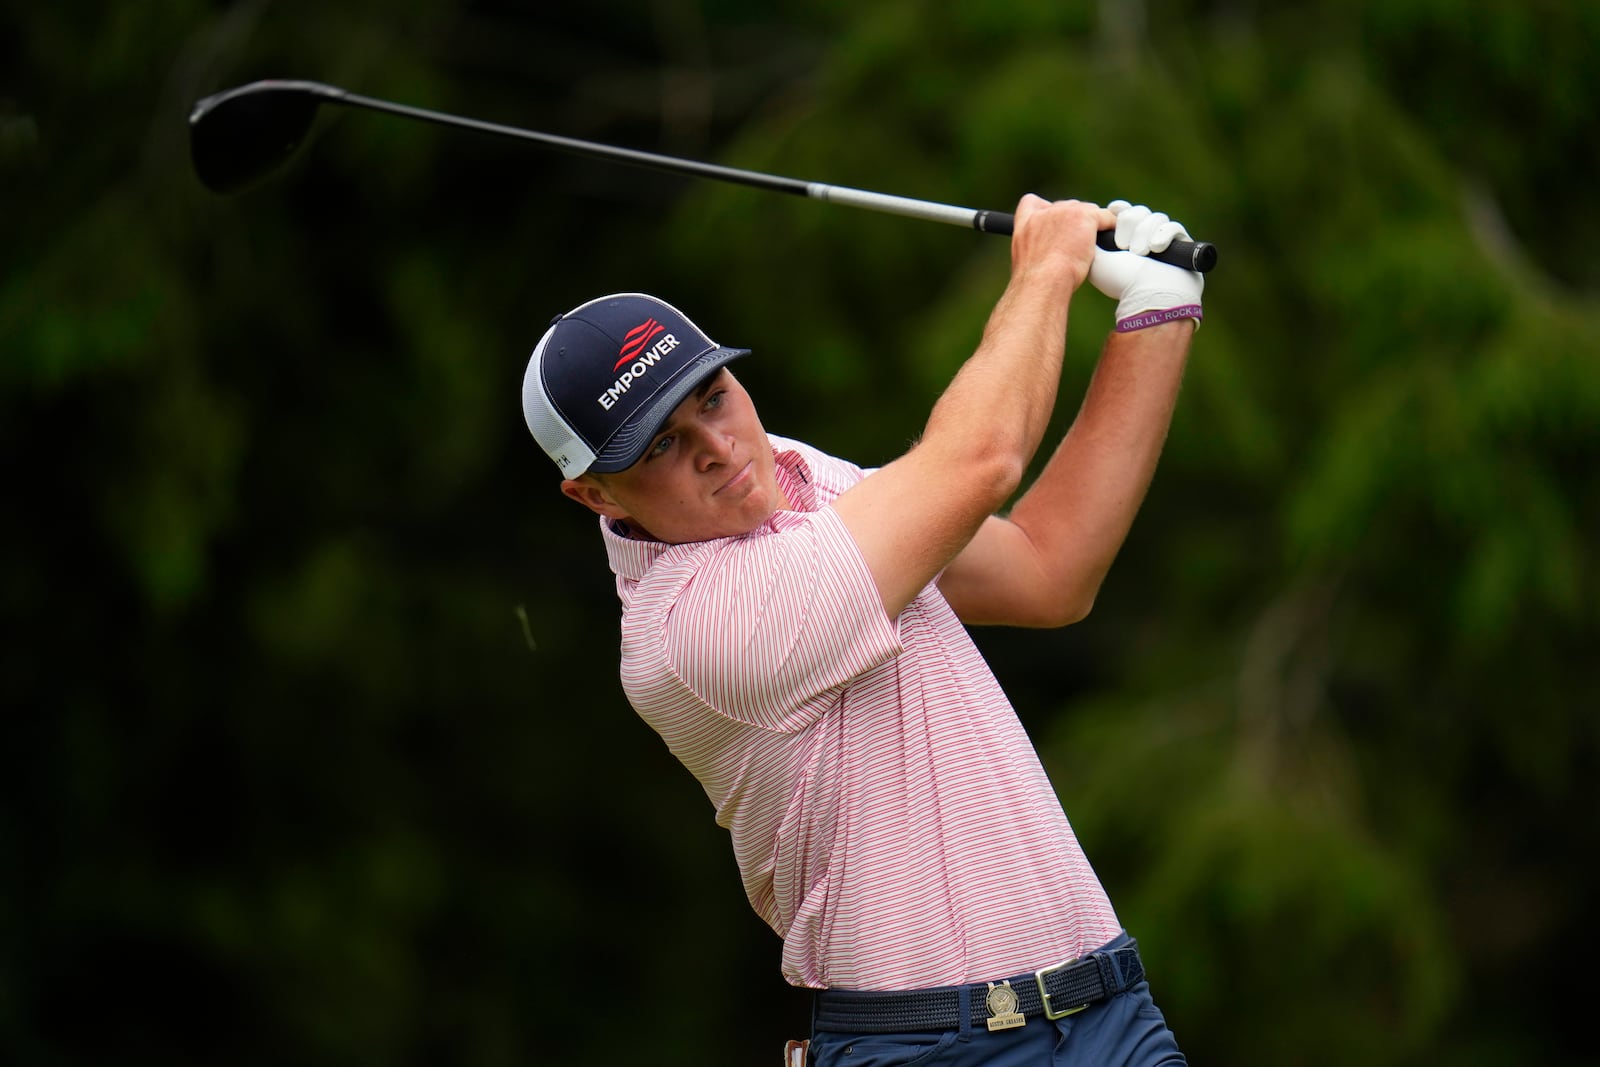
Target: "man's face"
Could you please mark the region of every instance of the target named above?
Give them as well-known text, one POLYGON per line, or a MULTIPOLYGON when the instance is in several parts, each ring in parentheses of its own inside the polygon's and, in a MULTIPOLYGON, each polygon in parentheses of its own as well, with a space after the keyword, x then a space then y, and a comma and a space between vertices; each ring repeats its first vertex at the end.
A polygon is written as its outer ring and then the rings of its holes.
POLYGON ((624 471, 596 478, 591 476, 562 482, 562 492, 600 514, 624 522, 665 543, 684 543, 747 533, 788 503, 777 486, 772 449, 749 395, 726 368, 721 368, 678 405, 639 461, 624 471))

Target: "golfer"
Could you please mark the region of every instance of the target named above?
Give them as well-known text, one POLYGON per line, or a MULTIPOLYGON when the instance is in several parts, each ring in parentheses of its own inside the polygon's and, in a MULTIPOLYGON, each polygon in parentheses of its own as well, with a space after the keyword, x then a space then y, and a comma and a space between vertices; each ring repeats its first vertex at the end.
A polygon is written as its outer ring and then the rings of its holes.
POLYGON ((557 318, 535 347, 523 380, 524 413, 534 437, 562 472, 561 492, 595 513, 622 605, 620 681, 631 704, 700 782, 731 839, 749 902, 782 939, 781 972, 791 984, 816 990, 809 1062, 820 1065, 1184 1064, 1184 1059, 1152 998, 1138 953, 1083 852, 1024 729, 963 625, 1064 626, 1085 617, 1142 501, 1161 452, 1201 309, 1202 276, 1147 258, 1187 231, 1143 206, 1047 201, 1028 195, 1016 208, 1010 276, 976 347, 935 404, 918 441, 900 458, 871 471, 765 429, 751 397, 727 366, 749 350, 719 346, 671 304, 638 293, 599 297, 557 318), (1116 317, 1075 420, 1036 479, 1010 508, 1055 407, 1071 298, 1085 280, 1117 302, 1116 317), (1119 252, 1096 250, 1099 230, 1114 230, 1119 252))

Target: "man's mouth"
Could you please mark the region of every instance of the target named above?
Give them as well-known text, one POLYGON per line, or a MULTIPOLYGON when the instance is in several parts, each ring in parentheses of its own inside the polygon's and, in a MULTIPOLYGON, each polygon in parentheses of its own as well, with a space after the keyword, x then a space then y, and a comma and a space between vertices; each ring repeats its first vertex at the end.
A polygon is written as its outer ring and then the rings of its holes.
POLYGON ((712 495, 717 495, 728 489, 742 484, 751 477, 753 470, 753 461, 749 461, 712 495))

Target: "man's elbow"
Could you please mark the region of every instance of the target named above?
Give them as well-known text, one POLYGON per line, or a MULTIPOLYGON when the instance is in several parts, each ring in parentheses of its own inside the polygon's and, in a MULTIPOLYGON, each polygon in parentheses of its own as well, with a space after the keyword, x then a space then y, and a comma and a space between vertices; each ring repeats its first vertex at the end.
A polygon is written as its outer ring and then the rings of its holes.
POLYGON ((1094 593, 1078 595, 1048 595, 1032 598, 1025 607, 1018 606, 1004 622, 1017 627, 1033 629, 1058 629, 1078 623, 1088 616, 1094 604, 1094 593))
POLYGON ((1061 628, 1081 622, 1090 614, 1094 603, 1093 593, 1059 601, 1042 626, 1046 628, 1061 628))
POLYGON ((1072 602, 1069 609, 1062 616, 1058 626, 1066 626, 1080 622, 1087 618, 1091 612, 1095 602, 1094 593, 1090 593, 1072 602))
POLYGON ((1006 450, 991 449, 969 457, 966 473, 969 478, 975 500, 980 501, 984 516, 999 512, 1020 488, 1026 472, 1026 459, 1006 450))
POLYGON ((1021 487, 1027 468, 1027 458, 1010 449, 999 447, 995 442, 934 442, 925 438, 913 446, 906 458, 916 457, 930 474, 941 497, 960 502, 962 508, 980 521, 1000 511, 1021 487))

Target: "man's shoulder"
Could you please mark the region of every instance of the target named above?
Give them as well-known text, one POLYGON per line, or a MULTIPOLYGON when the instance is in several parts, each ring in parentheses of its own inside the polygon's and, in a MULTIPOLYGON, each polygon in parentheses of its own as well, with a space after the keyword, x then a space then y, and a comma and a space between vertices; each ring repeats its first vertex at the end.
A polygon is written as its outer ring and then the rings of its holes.
POLYGON ((780 463, 797 464, 804 475, 820 487, 831 490, 836 494, 863 478, 866 472, 855 463, 834 455, 804 441, 770 433, 768 435, 780 463))
POLYGON ((831 462, 847 462, 802 439, 769 432, 767 436, 777 452, 782 453, 788 451, 798 452, 807 459, 816 459, 831 462))

